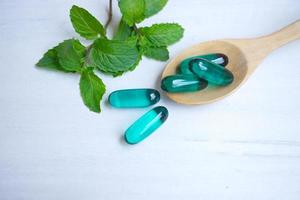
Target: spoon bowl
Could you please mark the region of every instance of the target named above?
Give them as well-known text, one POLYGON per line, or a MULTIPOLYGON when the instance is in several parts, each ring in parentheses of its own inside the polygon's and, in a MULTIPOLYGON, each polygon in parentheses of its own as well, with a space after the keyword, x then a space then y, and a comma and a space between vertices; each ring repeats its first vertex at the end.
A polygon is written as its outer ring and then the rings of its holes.
POLYGON ((271 52, 275 49, 287 43, 300 38, 300 22, 299 20, 279 31, 267 36, 250 39, 226 40, 219 40, 206 42, 195 45, 187 49, 180 54, 168 63, 162 75, 162 80, 165 76, 176 74, 179 64, 185 59, 194 56, 215 53, 222 53, 228 56, 229 62, 226 68, 232 72, 234 76, 234 80, 230 85, 223 87, 218 87, 210 85, 206 88, 197 92, 183 93, 167 93, 167 96, 178 103, 185 104, 207 104, 221 99, 227 96, 240 87, 248 78, 253 72, 262 60, 271 52))

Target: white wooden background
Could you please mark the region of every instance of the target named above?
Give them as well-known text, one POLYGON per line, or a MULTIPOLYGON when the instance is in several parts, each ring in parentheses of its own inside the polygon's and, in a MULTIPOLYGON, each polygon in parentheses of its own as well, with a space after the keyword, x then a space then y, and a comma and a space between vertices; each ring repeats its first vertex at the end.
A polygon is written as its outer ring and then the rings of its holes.
MULTIPOLYGON (((252 78, 238 91, 231 96, 221 101, 210 105, 189 107, 173 103, 163 95, 159 104, 168 107, 170 114, 168 121, 154 134, 142 143, 133 147, 125 144, 121 138, 127 127, 148 109, 118 110, 110 108, 105 102, 102 106, 104 112, 99 115, 89 112, 81 101, 78 86, 79 76, 69 75, 37 69, 33 66, 45 51, 65 39, 78 36, 73 30, 68 17, 68 11, 73 3, 82 6, 89 10, 102 21, 106 20, 107 0, 0 0, 0 155, 0 200, 164 200, 169 199, 200 200, 300 200, 300 41, 293 42, 272 53, 259 67, 252 78)), ((241 38, 258 36, 272 32, 300 18, 300 0, 294 0, 170 0, 167 6, 159 15, 147 20, 142 24, 147 25, 157 22, 178 22, 185 27, 185 36, 181 41, 170 48, 171 58, 188 46, 202 41, 225 38, 241 38)), ((107 85, 106 99, 110 91, 123 88, 148 87, 159 88, 159 77, 166 63, 144 59, 136 70, 119 78, 113 78, 100 74, 107 85)), ((111 30, 115 26, 120 15, 115 6, 115 15, 111 30)))

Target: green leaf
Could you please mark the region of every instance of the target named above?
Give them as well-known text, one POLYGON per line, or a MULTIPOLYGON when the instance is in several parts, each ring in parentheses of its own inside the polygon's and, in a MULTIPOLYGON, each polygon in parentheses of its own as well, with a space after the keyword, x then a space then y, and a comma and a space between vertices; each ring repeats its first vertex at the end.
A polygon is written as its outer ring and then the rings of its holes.
POLYGON ((144 0, 145 2, 145 17, 147 17, 147 18, 154 15, 159 12, 159 11, 163 9, 163 8, 166 4, 169 1, 167 0, 144 0))
POLYGON ((80 80, 80 90, 81 96, 85 105, 92 111, 97 113, 101 112, 100 103, 101 100, 106 90, 105 86, 101 79, 94 74, 93 69, 94 68, 85 68, 82 72, 80 80))
POLYGON ((49 69, 62 71, 66 72, 67 71, 63 69, 60 64, 59 61, 55 47, 46 52, 43 56, 38 62, 36 65, 39 67, 43 68, 47 68, 49 69))
POLYGON ((106 37, 105 34, 106 36, 105 30, 102 24, 93 16, 86 10, 83 8, 73 5, 70 11, 70 16, 72 24, 76 32, 86 39, 91 40, 95 39, 99 37, 99 35, 106 37))
POLYGON ((150 27, 148 27, 140 28, 140 31, 143 36, 141 40, 141 44, 145 46, 152 46, 159 47, 168 46, 180 40, 183 36, 184 29, 179 25, 174 23, 164 23, 160 24, 155 24, 150 27))
POLYGON ((131 26, 144 20, 145 16, 144 11, 145 13, 145 1, 143 0, 120 0, 119 2, 119 6, 125 22, 130 26, 131 26))
POLYGON ((55 49, 57 53, 61 67, 67 71, 75 71, 79 72, 84 61, 85 53, 86 49, 85 48, 78 40, 74 39, 68 39, 70 40, 66 40, 58 45, 55 49))
POLYGON ((144 50, 144 54, 146 57, 161 61, 165 61, 169 59, 169 53, 167 48, 165 47, 149 47, 144 50))
MULTIPOLYGON (((134 71, 138 65, 139 63, 142 59, 142 54, 143 56, 142 52, 139 52, 139 53, 138 57, 136 61, 132 66, 131 68, 127 70, 128 71, 134 71)), ((113 73, 113 75, 112 73, 113 77, 117 77, 123 75, 126 71, 122 71, 122 72, 113 73)))
POLYGON ((89 55, 90 64, 96 67, 102 71, 112 74, 119 74, 122 72, 128 71, 138 63, 140 56, 138 49, 136 45, 136 38, 133 39, 131 38, 125 41, 115 40, 111 40, 100 38, 94 42, 94 43, 89 55))
POLYGON ((121 19, 116 33, 115 34, 113 38, 115 40, 124 40, 128 39, 131 35, 133 31, 133 28, 128 25, 124 22, 125 21, 121 19))

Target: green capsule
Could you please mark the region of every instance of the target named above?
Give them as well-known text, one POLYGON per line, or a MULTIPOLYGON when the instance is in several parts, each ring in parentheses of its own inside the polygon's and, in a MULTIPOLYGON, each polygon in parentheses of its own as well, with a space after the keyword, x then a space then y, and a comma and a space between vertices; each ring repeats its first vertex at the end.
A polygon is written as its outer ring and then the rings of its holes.
POLYGON ((158 106, 149 111, 132 124, 126 131, 124 136, 125 140, 128 144, 135 144, 140 142, 150 135, 164 123, 168 117, 168 109, 162 106, 158 106))
POLYGON ((188 74, 178 74, 174 75, 168 76, 163 79, 161 83, 161 88, 165 91, 166 91, 170 93, 178 93, 191 92, 198 91, 205 88, 207 85, 208 84, 206 80, 198 78, 197 76, 188 74))
POLYGON ((233 82, 234 78, 233 74, 227 69, 222 67, 219 65, 208 61, 204 59, 195 59, 190 62, 190 65, 192 72, 200 78, 202 78, 213 84, 223 86, 227 85, 233 82))
POLYGON ((178 69, 178 73, 185 74, 193 74, 193 73, 190 69, 189 63, 191 62, 189 61, 199 58, 205 59, 209 61, 222 66, 226 66, 228 63, 228 57, 224 54, 219 53, 215 53, 213 54, 209 54, 197 56, 191 57, 186 59, 181 62, 178 69))
POLYGON ((147 107, 153 105, 159 101, 160 99, 160 95, 158 91, 154 89, 128 89, 124 90, 118 90, 111 93, 108 100, 111 106, 118 108, 136 108, 147 107))

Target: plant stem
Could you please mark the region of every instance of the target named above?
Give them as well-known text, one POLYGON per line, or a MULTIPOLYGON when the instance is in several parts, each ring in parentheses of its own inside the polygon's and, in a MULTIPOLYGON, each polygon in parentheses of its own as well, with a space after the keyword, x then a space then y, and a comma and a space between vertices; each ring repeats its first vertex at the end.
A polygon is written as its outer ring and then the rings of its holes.
POLYGON ((105 25, 105 28, 106 30, 109 25, 112 19, 113 12, 112 14, 113 10, 112 12, 112 0, 109 0, 109 8, 108 15, 108 19, 105 25))

